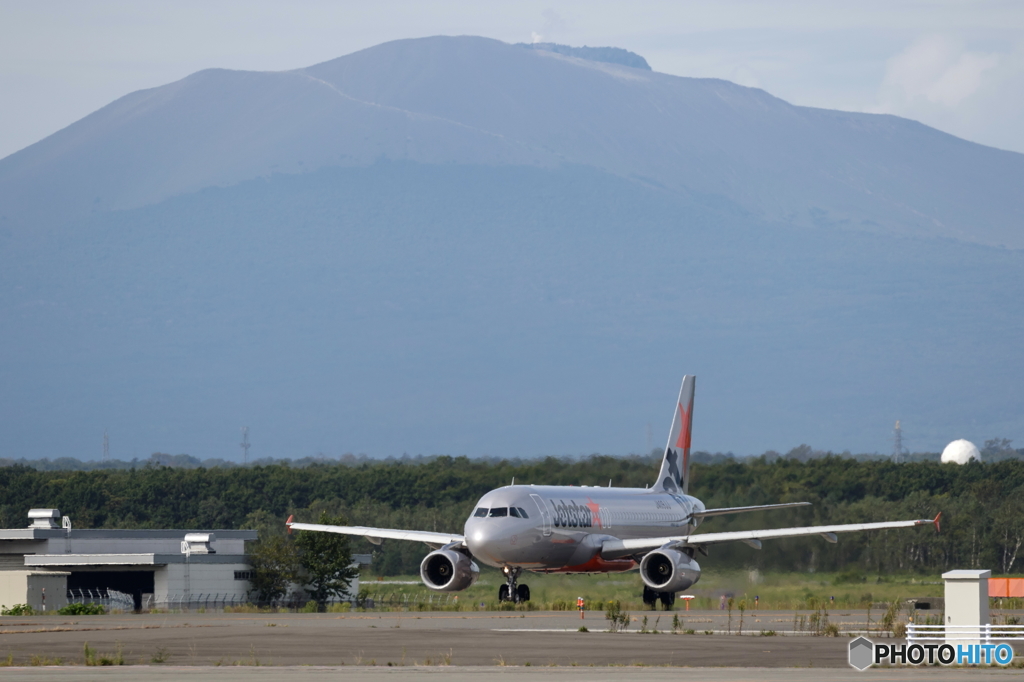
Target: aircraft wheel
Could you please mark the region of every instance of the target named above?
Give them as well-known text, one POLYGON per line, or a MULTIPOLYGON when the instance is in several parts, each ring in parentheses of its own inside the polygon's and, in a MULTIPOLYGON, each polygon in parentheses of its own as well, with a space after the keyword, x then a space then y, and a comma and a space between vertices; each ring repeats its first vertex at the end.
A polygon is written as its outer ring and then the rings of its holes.
POLYGON ((675 600, 676 596, 674 592, 663 592, 659 594, 661 602, 664 607, 664 610, 669 610, 673 607, 675 600))
POLYGON ((519 602, 528 602, 530 599, 530 590, 528 586, 524 584, 520 584, 517 588, 518 598, 519 596, 519 602))
POLYGON ((498 596, 499 602, 504 602, 510 600, 509 588, 508 585, 502 585, 499 587, 498 596))
POLYGON ((645 585, 642 599, 644 603, 649 606, 653 606, 657 604, 658 598, 658 593, 651 589, 645 585))

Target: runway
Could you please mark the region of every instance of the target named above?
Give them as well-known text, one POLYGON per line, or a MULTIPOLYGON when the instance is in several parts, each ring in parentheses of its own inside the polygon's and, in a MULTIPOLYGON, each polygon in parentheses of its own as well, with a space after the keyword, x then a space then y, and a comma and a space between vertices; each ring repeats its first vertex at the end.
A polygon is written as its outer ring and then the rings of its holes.
MULTIPOLYGON (((822 672, 814 669, 720 668, 704 668, 681 670, 677 668, 614 667, 610 668, 457 667, 304 667, 300 668, 136 667, 125 668, 20 668, 4 670, 4 679, 20 682, 105 682, 111 680, 150 682, 171 682, 185 677, 198 682, 271 682, 275 680, 300 678, 312 682, 343 680, 377 682, 416 682, 424 679, 439 682, 478 682, 483 679, 536 682, 621 682, 624 677, 641 682, 678 682, 684 674, 687 682, 821 682, 822 672)), ((1019 671, 993 670, 871 670, 861 673, 849 669, 829 672, 829 682, 922 682, 926 680, 940 682, 997 682, 1019 678, 1019 671)))
MULTIPOLYGON (((43 616, 0 619, 0 661, 11 655, 14 666, 57 662, 83 674, 85 643, 101 657, 121 655, 134 674, 166 679, 164 671, 185 666, 201 668, 214 679, 236 679, 205 667, 244 666, 251 672, 262 666, 310 666, 351 671, 357 667, 368 675, 389 674, 382 670, 441 669, 464 676, 464 666, 484 666, 493 672, 512 668, 548 679, 536 670, 556 665, 560 670, 601 668, 646 670, 659 667, 832 669, 828 675, 856 673, 847 666, 848 637, 776 636, 668 633, 672 614, 649 614, 648 628, 658 627, 660 634, 631 632, 609 633, 602 613, 593 612, 582 622, 575 612, 503 612, 381 613, 370 612, 347 614, 140 614, 76 617, 43 616), (590 628, 591 632, 577 632, 581 624, 590 628)), ((716 627, 696 614, 680 613, 690 627, 716 627)), ((34 671, 17 672, 9 667, 2 673, 6 680, 17 674, 33 680, 34 671)), ((732 677, 706 679, 749 679, 748 673, 731 672, 732 677)), ((65 673, 56 667, 46 669, 59 676, 65 673)), ((930 669, 929 674, 952 672, 930 669)), ((303 667, 311 675, 320 674, 303 667)))

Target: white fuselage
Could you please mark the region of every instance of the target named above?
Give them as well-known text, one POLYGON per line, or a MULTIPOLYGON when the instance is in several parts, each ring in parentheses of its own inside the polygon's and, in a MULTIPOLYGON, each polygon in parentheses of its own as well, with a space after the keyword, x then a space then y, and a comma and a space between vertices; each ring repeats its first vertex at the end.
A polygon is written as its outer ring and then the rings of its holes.
POLYGON ((495 567, 516 567, 539 572, 605 572, 629 570, 637 565, 629 558, 611 561, 603 560, 599 554, 603 541, 610 539, 625 539, 688 535, 700 524, 700 518, 692 515, 704 511, 704 504, 697 498, 679 493, 656 492, 648 489, 577 486, 544 486, 520 485, 496 489, 483 496, 465 525, 465 543, 475 559, 495 567))

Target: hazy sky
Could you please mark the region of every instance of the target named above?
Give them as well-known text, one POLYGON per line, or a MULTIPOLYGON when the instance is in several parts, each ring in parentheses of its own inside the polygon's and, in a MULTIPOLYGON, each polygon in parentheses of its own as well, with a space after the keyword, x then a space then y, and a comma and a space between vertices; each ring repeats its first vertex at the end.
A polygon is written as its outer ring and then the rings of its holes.
POLYGON ((263 0, 204 2, 28 2, 0 1, 0 158, 21 149, 133 90, 161 85, 207 67, 279 71, 309 65, 390 40, 441 34, 475 34, 517 43, 539 39, 575 45, 624 47, 643 55, 655 70, 683 76, 718 77, 761 88, 796 104, 903 115, 979 143, 1024 152, 1024 1, 884 0, 662 1, 579 2, 518 0, 514 2, 408 1, 282 3, 263 0))

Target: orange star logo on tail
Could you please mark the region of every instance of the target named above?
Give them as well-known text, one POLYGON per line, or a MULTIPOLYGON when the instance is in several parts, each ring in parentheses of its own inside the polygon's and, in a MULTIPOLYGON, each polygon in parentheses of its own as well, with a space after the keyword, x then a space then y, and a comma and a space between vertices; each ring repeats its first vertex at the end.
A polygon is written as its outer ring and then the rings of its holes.
POLYGON ((590 510, 591 516, 592 526, 600 528, 604 528, 600 517, 600 505, 588 497, 588 502, 585 506, 590 510))
POLYGON ((678 406, 680 414, 681 426, 678 438, 675 446, 684 450, 684 452, 688 452, 691 444, 691 426, 689 416, 689 411, 683 407, 681 403, 678 406))

